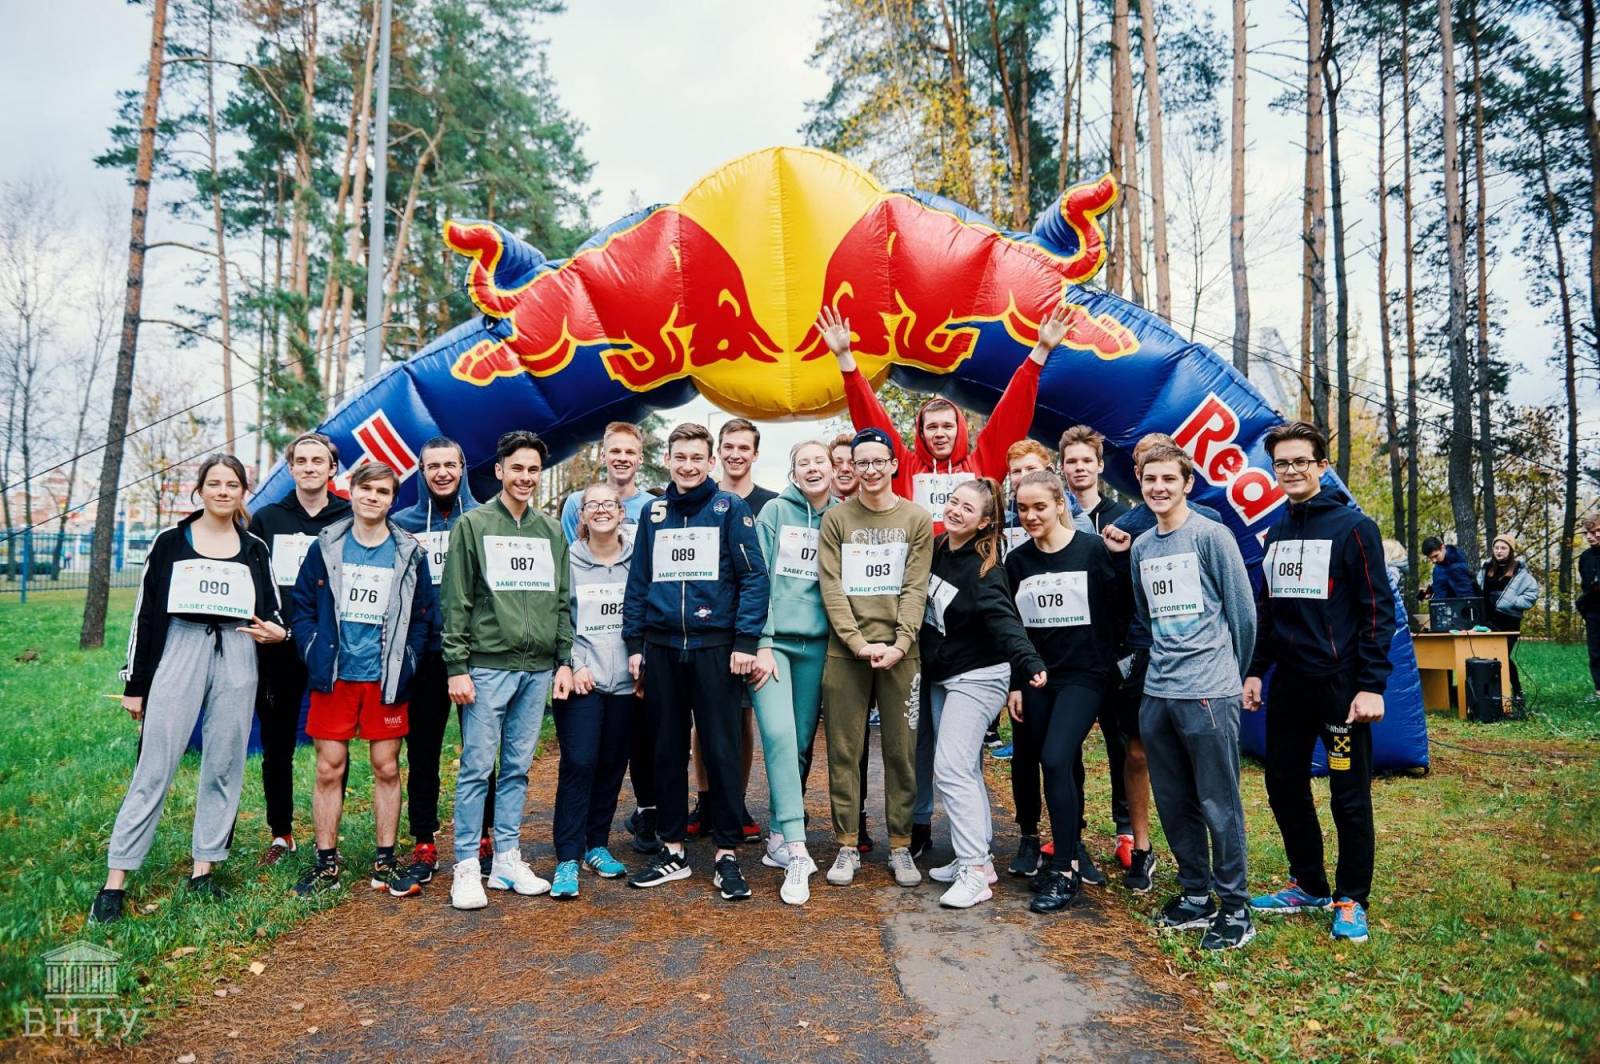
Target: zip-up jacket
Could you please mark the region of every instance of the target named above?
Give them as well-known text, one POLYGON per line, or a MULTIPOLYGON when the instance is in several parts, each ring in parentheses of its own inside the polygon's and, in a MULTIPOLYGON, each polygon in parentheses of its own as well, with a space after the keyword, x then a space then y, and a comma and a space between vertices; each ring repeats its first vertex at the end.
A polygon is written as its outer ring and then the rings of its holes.
MULTIPOLYGON (((1485 594, 1485 605, 1494 612, 1519 620, 1523 614, 1536 603, 1541 587, 1526 566, 1518 559, 1510 577, 1492 601, 1485 594)), ((1487 591, 1491 582, 1489 570, 1490 563, 1486 562, 1481 568, 1478 577, 1479 590, 1487 591)))
POLYGON ((1331 491, 1321 491, 1303 503, 1291 503, 1284 517, 1269 529, 1264 546, 1263 581, 1257 604, 1258 630, 1255 654, 1247 674, 1259 678, 1275 662, 1292 667, 1297 673, 1315 677, 1354 672, 1357 691, 1384 694, 1391 669, 1389 650, 1396 629, 1396 609, 1386 570, 1379 530, 1375 523, 1331 491))
MULTIPOLYGON (((634 553, 634 537, 632 532, 622 532, 619 536, 621 551, 617 559, 609 563, 596 560, 587 540, 575 540, 570 547, 571 587, 571 607, 573 622, 572 666, 574 671, 588 667, 599 691, 610 694, 626 693, 632 690, 633 682, 628 666, 628 654, 622 640, 620 629, 621 615, 607 610, 613 600, 597 596, 587 612, 583 606, 584 589, 611 588, 616 596, 624 594, 634 553), (586 614, 605 624, 605 631, 584 631, 586 614), (609 622, 614 616, 618 626, 613 632, 609 622)), ((622 600, 619 596, 614 602, 620 607, 622 600)))
POLYGON ((755 522, 742 498, 721 490, 709 479, 684 494, 673 483, 663 498, 652 500, 639 526, 637 561, 630 568, 624 608, 623 638, 629 654, 642 653, 646 642, 684 650, 732 645, 734 651, 753 654, 758 647, 768 611, 767 571, 755 529, 755 522), (719 539, 716 579, 660 579, 656 543, 662 532, 693 529, 716 530, 719 539))
MULTIPOLYGON (((380 684, 384 704, 406 701, 419 659, 438 621, 436 594, 429 571, 427 555, 419 542, 391 519, 386 523, 395 545, 395 560, 381 637, 380 684)), ((344 595, 343 550, 346 537, 352 535, 354 520, 350 518, 323 529, 307 555, 289 602, 295 647, 307 668, 309 686, 323 693, 331 691, 337 676, 340 641, 338 606, 344 595)))
POLYGON ((890 416, 876 396, 867 378, 859 369, 842 374, 846 400, 855 429, 872 427, 884 430, 894 442, 894 456, 900 463, 892 485, 897 495, 915 500, 915 477, 926 474, 969 474, 1003 479, 1007 472, 1006 452, 1012 444, 1026 436, 1033 420, 1042 367, 1029 358, 1024 359, 996 404, 985 427, 969 450, 969 429, 963 412, 956 410, 957 430, 954 446, 948 459, 935 459, 923 440, 922 425, 929 401, 918 410, 913 433, 914 447, 907 451, 890 416))
POLYGON ((1030 676, 1047 669, 1045 663, 1025 631, 1014 602, 1004 566, 998 561, 980 577, 982 560, 972 539, 958 548, 950 547, 947 534, 935 539, 924 618, 919 637, 923 674, 928 681, 938 681, 980 668, 1005 663, 1010 665, 1014 674, 1030 676))
MULTIPOLYGON (((292 489, 285 498, 261 507, 253 514, 249 528, 250 533, 265 542, 270 552, 278 549, 277 537, 298 534, 315 538, 321 531, 338 521, 351 517, 351 506, 347 500, 329 493, 325 506, 314 516, 307 513, 292 489)), ((280 598, 286 602, 295 583, 294 578, 280 584, 280 598)))
POLYGON ((1474 582, 1472 574, 1458 548, 1454 545, 1445 545, 1443 560, 1433 567, 1430 598, 1435 599, 1462 599, 1479 597, 1479 590, 1474 582))
POLYGON ((1577 611, 1587 620, 1600 620, 1600 547, 1589 547, 1579 556, 1579 593, 1576 603, 1577 611))
MULTIPOLYGON (((479 505, 471 493, 467 478, 463 473, 449 514, 442 514, 434 503, 434 499, 426 484, 420 485, 421 499, 411 506, 391 515, 392 522, 406 531, 415 534, 443 533, 445 537, 444 550, 428 550, 429 571, 436 592, 442 584, 448 545, 448 534, 463 515, 479 505)), ((431 655, 442 651, 442 622, 431 625, 431 634, 424 652, 431 655)))
POLYGON ((774 637, 818 638, 828 633, 827 618, 821 595, 817 551, 820 541, 820 528, 823 515, 839 503, 829 496, 822 512, 816 512, 798 485, 790 484, 783 492, 765 505, 756 523, 757 533, 770 581, 767 617, 759 646, 772 647, 774 637), (786 527, 803 530, 811 534, 793 547, 790 556, 779 557, 784 548, 783 532, 786 527), (811 577, 785 575, 781 562, 798 563, 797 569, 810 565, 811 577))
POLYGON ((530 505, 519 519, 510 514, 499 495, 464 514, 452 529, 440 598, 443 621, 443 656, 448 676, 466 675, 471 667, 528 672, 546 671, 571 660, 572 626, 568 605, 570 576, 567 541, 554 521, 530 505), (488 573, 487 538, 543 539, 547 544, 553 569, 551 590, 492 590, 488 573))
MULTIPOLYGON (((144 565, 131 624, 125 664, 120 673, 126 697, 146 697, 161 658, 170 620, 174 616, 197 623, 236 627, 249 622, 237 618, 195 614, 169 614, 167 610, 173 566, 181 561, 204 558, 189 542, 184 530, 201 516, 204 510, 197 510, 175 525, 164 530, 152 541, 144 565)), ((286 627, 277 587, 272 576, 270 552, 263 540, 240 528, 240 552, 230 560, 247 566, 254 586, 255 616, 286 627)))

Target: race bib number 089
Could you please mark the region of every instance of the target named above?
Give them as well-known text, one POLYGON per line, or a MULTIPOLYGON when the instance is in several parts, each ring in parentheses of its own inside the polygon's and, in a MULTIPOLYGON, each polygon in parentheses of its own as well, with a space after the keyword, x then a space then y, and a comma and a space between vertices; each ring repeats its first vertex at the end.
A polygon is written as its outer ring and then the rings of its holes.
POLYGON ((848 543, 841 545, 841 582, 846 596, 899 595, 902 588, 908 544, 898 543, 872 545, 848 543))
POLYGON ((656 580, 686 581, 691 580, 716 580, 719 574, 720 528, 661 529, 655 535, 652 555, 653 575, 656 580))
POLYGON ((1203 610, 1203 598, 1198 559, 1196 553, 1188 552, 1142 561, 1141 576, 1151 619, 1199 615, 1203 610))
POLYGON ((486 581, 492 591, 552 591, 556 589, 555 570, 550 543, 542 538, 507 536, 484 536, 486 581))

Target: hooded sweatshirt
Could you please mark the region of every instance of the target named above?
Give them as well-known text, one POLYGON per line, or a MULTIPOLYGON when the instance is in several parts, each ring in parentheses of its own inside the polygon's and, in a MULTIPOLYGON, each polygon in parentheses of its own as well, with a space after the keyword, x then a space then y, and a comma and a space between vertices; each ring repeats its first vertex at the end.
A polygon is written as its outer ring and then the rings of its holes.
POLYGON ((249 526, 249 532, 266 543, 271 552, 274 577, 280 589, 280 599, 287 602, 291 590, 297 581, 300 567, 314 540, 323 529, 340 520, 351 516, 351 507, 348 501, 330 493, 324 507, 314 516, 307 513, 292 489, 285 498, 261 507, 254 513, 249 526))
POLYGON ((1247 675, 1261 677, 1272 664, 1281 664, 1304 676, 1319 677, 1353 673, 1358 691, 1383 694, 1392 668, 1388 654, 1397 623, 1394 598, 1385 567, 1380 534, 1375 523, 1333 492, 1324 489, 1303 503, 1291 502, 1284 517, 1268 530, 1264 545, 1262 589, 1258 601, 1258 628, 1255 653, 1247 675))
POLYGON ((616 560, 606 563, 596 559, 587 540, 577 539, 570 547, 571 587, 570 605, 573 621, 572 668, 589 668, 598 691, 608 694, 623 694, 632 690, 633 683, 628 666, 628 655, 622 636, 622 610, 630 566, 634 553, 634 531, 620 532, 621 551, 616 560))
POLYGON ((1442 561, 1433 567, 1431 593, 1431 599, 1462 599, 1479 597, 1479 590, 1463 556, 1455 545, 1445 545, 1442 561))
MULTIPOLYGON (((448 513, 442 513, 425 483, 420 486, 422 498, 411 506, 391 515, 392 522, 400 528, 413 534, 427 553, 429 574, 436 591, 442 581, 448 555, 449 533, 464 514, 479 505, 471 493, 467 477, 463 475, 448 513)), ((434 624, 425 653, 438 653, 442 648, 442 631, 440 625, 434 624)))
POLYGON ((974 539, 952 549, 945 534, 935 541, 920 642, 923 673, 928 681, 939 681, 978 669, 1004 663, 1010 665, 1014 674, 1030 676, 1046 670, 1046 665, 1026 633, 1013 600, 1006 570, 997 557, 987 572, 980 573, 983 563, 974 539))
POLYGON ((771 648, 774 637, 818 638, 828 633, 828 625, 820 591, 818 557, 820 530, 823 515, 839 503, 829 496, 821 513, 815 511, 798 485, 791 483, 783 492, 766 504, 757 520, 757 534, 770 576, 769 609, 759 646, 771 648))
POLYGON ((843 373, 844 389, 853 424, 858 431, 870 427, 882 429, 893 439, 898 468, 893 484, 896 494, 915 501, 929 513, 937 527, 942 527, 942 511, 950 491, 960 482, 982 476, 1002 479, 1007 473, 1006 452, 1011 444, 1026 436, 1033 419, 1042 367, 1029 357, 1020 365, 997 403, 975 445, 969 445, 969 429, 963 412, 956 410, 957 432, 949 459, 936 459, 923 440, 922 426, 928 405, 948 400, 930 399, 919 408, 914 427, 914 448, 907 452, 889 415, 876 396, 869 381, 859 369, 843 373))
POLYGON ((1589 547, 1579 557, 1579 586, 1576 607, 1581 616, 1590 621, 1600 620, 1600 547, 1589 547))

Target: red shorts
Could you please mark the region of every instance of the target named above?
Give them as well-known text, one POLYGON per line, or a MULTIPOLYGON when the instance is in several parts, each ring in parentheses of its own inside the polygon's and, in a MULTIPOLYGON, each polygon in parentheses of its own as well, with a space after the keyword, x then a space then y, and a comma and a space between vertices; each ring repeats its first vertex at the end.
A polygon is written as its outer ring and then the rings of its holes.
POLYGON ((406 736, 409 730, 408 703, 383 704, 381 700, 381 686, 377 681, 359 682, 336 680, 330 693, 324 693, 313 690, 310 695, 310 705, 306 726, 306 734, 315 739, 346 741, 358 736, 369 741, 396 739, 406 736))

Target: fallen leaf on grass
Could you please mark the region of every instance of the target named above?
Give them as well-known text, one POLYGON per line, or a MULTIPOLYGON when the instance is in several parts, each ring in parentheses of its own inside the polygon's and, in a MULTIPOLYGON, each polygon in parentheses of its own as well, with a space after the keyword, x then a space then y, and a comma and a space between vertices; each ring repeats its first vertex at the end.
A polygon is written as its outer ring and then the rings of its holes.
POLYGON ((149 914, 155 912, 159 907, 158 903, 148 903, 141 906, 140 911, 145 914, 149 914))
POLYGON ((306 1028, 306 1033, 314 1035, 319 1032, 320 1028, 314 1025, 306 1028))
POLYGON ((228 1039, 237 1039, 240 1035, 240 1030, 230 1030, 227 1034, 228 1039))
POLYGON ((198 947, 186 946, 174 949, 169 955, 170 958, 175 960, 194 953, 198 952, 198 947))
POLYGON ((811 1022, 807 1020, 800 1020, 797 1025, 802 1028, 809 1028, 811 1022))
POLYGON ((249 970, 251 974, 259 976, 265 972, 266 968, 266 964, 260 961, 255 961, 249 965, 249 970))
POLYGON ((178 1064, 194 1064, 197 1059, 196 1053, 192 1052, 188 1052, 177 1057, 178 1064))
POLYGON ((831 1044, 836 1044, 841 1041, 841 1036, 834 1034, 827 1034, 823 1036, 825 1041, 831 1044))
POLYGON ((297 1012, 303 1010, 305 1003, 296 1001, 289 1004, 290 1009, 297 1012))
POLYGON ((1318 1032, 1323 1029, 1323 1025, 1315 1019, 1307 1019, 1305 1022, 1305 1029, 1311 1032, 1318 1032))
POLYGON ((1585 919, 1583 913, 1578 911, 1573 911, 1570 918, 1574 921, 1581 921, 1585 919))
POLYGON ((1224 993, 1228 988, 1228 984, 1226 980, 1215 980, 1209 984, 1209 988, 1216 993, 1224 993))
POLYGON ((707 1002, 711 1000, 711 994, 700 992, 695 994, 696 999, 702 1002, 707 1002))
POLYGON ((214 995, 219 998, 224 998, 229 995, 227 989, 223 988, 224 989, 218 989, 213 991, 214 995))

